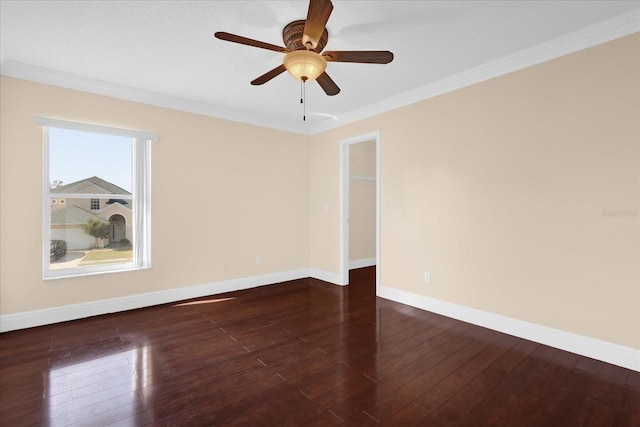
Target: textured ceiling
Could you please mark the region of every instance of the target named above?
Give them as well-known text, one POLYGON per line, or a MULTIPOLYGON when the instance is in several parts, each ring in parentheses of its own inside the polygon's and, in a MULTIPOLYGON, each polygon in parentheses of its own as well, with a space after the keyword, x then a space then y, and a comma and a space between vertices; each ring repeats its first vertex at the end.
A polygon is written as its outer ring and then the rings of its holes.
POLYGON ((448 77, 566 35, 586 27, 638 9, 639 1, 355 1, 333 0, 334 9, 328 23, 329 41, 325 50, 392 50, 395 60, 387 65, 329 63, 327 71, 343 92, 328 98, 314 81, 307 85, 307 122, 303 124, 300 102, 300 84, 286 73, 262 86, 250 86, 250 81, 281 63, 283 54, 217 40, 213 32, 224 31, 282 46, 281 31, 288 22, 306 17, 308 1, 0 1, 0 44, 3 75, 19 75, 18 69, 41 67, 49 71, 158 95, 184 105, 200 105, 200 110, 252 123, 273 123, 275 127, 297 129, 333 121, 350 113, 442 80, 448 77))

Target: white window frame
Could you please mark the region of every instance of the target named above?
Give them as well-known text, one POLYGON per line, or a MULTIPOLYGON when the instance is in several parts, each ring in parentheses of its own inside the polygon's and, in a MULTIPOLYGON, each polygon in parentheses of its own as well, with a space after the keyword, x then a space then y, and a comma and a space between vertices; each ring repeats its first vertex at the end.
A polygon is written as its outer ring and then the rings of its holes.
MULTIPOLYGON (((43 130, 43 228, 42 255, 43 279, 47 280, 126 271, 132 271, 151 268, 151 142, 157 141, 157 136, 151 133, 146 132, 64 120, 42 117, 36 117, 36 125, 41 126, 43 130), (132 138, 132 192, 131 196, 118 195, 118 198, 134 200, 132 213, 133 233, 132 240, 134 253, 132 262, 76 268, 51 270, 49 257, 51 233, 51 204, 52 196, 59 198, 60 194, 50 193, 49 170, 49 128, 55 128, 88 132, 132 138)), ((105 194, 65 194, 65 197, 82 198, 103 198, 105 194)))
POLYGON ((94 211, 99 210, 100 210, 100 198, 91 198, 90 201, 90 210, 94 211), (97 205, 97 207, 94 207, 94 201, 97 205))

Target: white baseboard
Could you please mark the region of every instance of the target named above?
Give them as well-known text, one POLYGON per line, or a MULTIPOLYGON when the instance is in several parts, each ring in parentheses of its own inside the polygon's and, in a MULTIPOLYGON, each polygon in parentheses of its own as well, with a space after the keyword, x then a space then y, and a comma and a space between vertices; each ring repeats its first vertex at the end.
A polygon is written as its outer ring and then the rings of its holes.
POLYGON ((379 286, 377 295, 380 297, 425 310, 463 321, 529 340, 633 370, 640 372, 640 350, 548 327, 472 308, 467 307, 436 299, 383 286, 379 286))
POLYGON ((201 297, 240 290, 298 279, 310 277, 310 269, 302 269, 236 279, 206 284, 185 287, 90 302, 63 306, 5 315, 0 315, 0 332, 5 332, 84 318, 99 315, 129 310, 201 297))
POLYGON ((185 287, 96 301, 4 315, 0 315, 0 332, 5 332, 84 318, 99 315, 118 312, 202 297, 278 283, 298 279, 311 277, 338 285, 342 285, 338 274, 316 269, 302 269, 229 280, 206 284, 185 287))
POLYGON ((309 277, 310 277, 337 285, 342 286, 347 285, 343 283, 339 275, 339 274, 329 272, 322 270, 311 268, 309 271, 309 277))
MULTIPOLYGON (((312 268, 282 272, 199 285, 97 301, 18 313, 5 315, 0 315, 0 332, 22 329, 151 306, 257 287, 303 278, 311 277, 338 285, 342 285, 338 274, 312 268)), ((378 296, 391 300, 519 337, 637 371, 640 371, 640 350, 523 321, 387 287, 379 286, 378 296)))
POLYGON ((376 264, 376 259, 374 256, 373 258, 369 258, 354 260, 350 260, 349 265, 349 269, 355 269, 373 266, 377 265, 376 264))

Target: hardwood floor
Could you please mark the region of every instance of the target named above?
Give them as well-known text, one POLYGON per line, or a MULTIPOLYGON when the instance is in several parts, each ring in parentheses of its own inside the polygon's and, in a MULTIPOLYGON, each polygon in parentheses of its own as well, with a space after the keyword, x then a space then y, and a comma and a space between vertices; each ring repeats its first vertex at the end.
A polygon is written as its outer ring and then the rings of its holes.
POLYGON ((45 425, 127 426, 150 425, 260 426, 409 425, 450 426, 640 426, 640 373, 615 366, 375 297, 374 268, 352 271, 351 286, 343 288, 311 279, 300 280, 205 298, 8 333, 0 334, 0 424, 4 426, 45 425))

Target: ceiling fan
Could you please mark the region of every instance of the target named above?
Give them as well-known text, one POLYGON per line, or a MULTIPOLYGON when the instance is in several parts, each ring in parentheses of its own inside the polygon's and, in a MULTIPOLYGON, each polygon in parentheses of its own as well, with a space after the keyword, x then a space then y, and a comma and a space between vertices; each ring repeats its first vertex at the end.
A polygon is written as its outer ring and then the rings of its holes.
POLYGON ((316 80, 326 94, 332 96, 339 93, 340 89, 325 71, 327 62, 340 62, 386 64, 393 60, 393 53, 389 51, 330 51, 322 52, 328 41, 329 36, 326 28, 326 24, 333 9, 332 0, 310 0, 306 20, 296 20, 286 25, 283 30, 283 40, 286 47, 279 46, 225 32, 216 32, 215 37, 219 39, 283 53, 285 56, 282 64, 253 80, 251 85, 261 85, 286 71, 302 82, 316 80))

